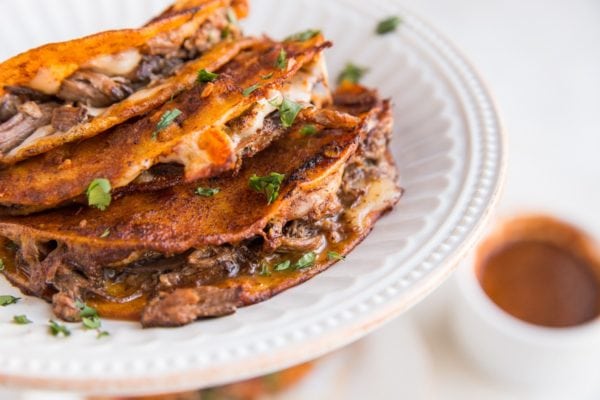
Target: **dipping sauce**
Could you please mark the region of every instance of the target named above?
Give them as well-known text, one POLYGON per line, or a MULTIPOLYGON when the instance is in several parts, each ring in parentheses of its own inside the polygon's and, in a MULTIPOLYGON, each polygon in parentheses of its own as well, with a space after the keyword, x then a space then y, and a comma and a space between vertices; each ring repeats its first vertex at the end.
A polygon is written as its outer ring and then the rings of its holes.
POLYGON ((531 224, 529 228, 523 219, 517 223, 518 229, 505 228, 504 235, 497 236, 494 244, 488 243, 486 252, 481 255, 477 271, 480 283, 488 296, 501 308, 513 316, 530 323, 547 327, 567 327, 579 325, 590 321, 600 316, 600 283, 598 263, 585 252, 585 243, 572 227, 550 219, 535 218, 528 220, 531 224))

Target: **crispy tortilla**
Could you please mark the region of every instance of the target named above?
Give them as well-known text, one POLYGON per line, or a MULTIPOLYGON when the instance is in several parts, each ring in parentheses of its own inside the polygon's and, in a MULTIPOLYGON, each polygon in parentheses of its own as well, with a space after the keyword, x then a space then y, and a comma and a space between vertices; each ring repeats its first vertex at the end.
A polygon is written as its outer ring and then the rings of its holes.
MULTIPOLYGON (((108 31, 70 41, 45 45, 18 55, 0 64, 0 81, 3 85, 0 89, 0 96, 6 92, 3 86, 29 86, 48 94, 55 94, 62 81, 97 57, 116 54, 132 49, 142 50, 151 40, 159 40, 161 36, 183 35, 197 29, 199 25, 217 10, 232 5, 232 0, 179 0, 176 4, 142 28, 108 31)), ((247 6, 245 1, 234 1, 234 5, 240 10, 240 17, 245 14, 247 6)))
MULTIPOLYGON (((0 99, 8 87, 28 87, 49 95, 56 95, 63 82, 77 71, 98 68, 102 70, 122 69, 127 59, 134 58, 134 63, 138 63, 143 54, 153 54, 154 48, 160 49, 168 43, 180 47, 219 11, 223 15, 228 7, 232 7, 240 18, 247 14, 247 4, 245 0, 180 0, 140 30, 110 31, 66 42, 46 45, 19 55, 0 64, 0 99)), ((63 144, 90 138, 132 118, 139 116, 165 103, 171 98, 194 84, 197 72, 201 69, 214 70, 221 67, 252 41, 246 40, 221 46, 198 60, 189 61, 174 77, 165 77, 159 81, 138 89, 132 96, 112 105, 107 110, 98 110, 99 115, 63 131, 55 130, 50 134, 42 132, 31 137, 11 149, 0 154, 0 165, 11 165, 23 160, 49 151, 63 144)), ((115 75, 126 75, 131 73, 120 72, 115 75)), ((104 72, 109 77, 111 72, 104 72)), ((225 37, 222 41, 229 42, 225 37)))
POLYGON ((264 39, 242 53, 220 71, 223 78, 213 83, 195 86, 176 97, 170 102, 139 120, 124 124, 104 134, 76 144, 68 144, 43 155, 27 160, 0 172, 0 204, 12 208, 13 212, 23 213, 51 208, 60 205, 81 195, 95 178, 109 179, 113 188, 120 188, 129 184, 150 167, 164 160, 176 158, 185 164, 185 178, 189 181, 214 176, 237 166, 239 154, 233 139, 225 124, 245 112, 260 100, 268 99, 285 85, 303 67, 315 59, 323 49, 331 45, 320 36, 304 42, 285 42, 281 44, 264 39), (157 125, 162 116, 173 109, 178 109, 183 113, 176 121, 161 132, 156 132, 157 125), (288 68, 283 70, 277 68, 275 61, 282 47, 286 49, 288 56, 288 68), (259 83, 258 89, 248 95, 244 95, 244 89, 259 83))
POLYGON ((301 283, 329 267, 349 252, 369 233, 377 219, 399 200, 401 192, 396 182, 396 171, 387 149, 391 126, 389 102, 376 102, 353 128, 325 128, 317 122, 331 117, 332 110, 298 121, 288 134, 258 155, 246 161, 239 173, 156 191, 130 193, 114 202, 105 212, 77 206, 25 217, 7 217, 0 219, 0 235, 5 242, 0 255, 5 261, 5 275, 24 291, 53 301, 55 312, 64 319, 77 318, 73 303, 76 298, 84 299, 106 317, 142 319, 144 326, 179 326, 198 318, 231 314, 236 307, 263 301, 288 288, 301 283), (315 253, 315 261, 304 266, 278 270, 278 265, 286 260, 295 266, 305 254, 304 245, 287 237, 290 223, 306 224, 306 230, 317 229, 320 244, 309 244, 315 253), (264 195, 250 189, 248 183, 251 175, 265 176, 275 171, 285 175, 278 199, 269 206, 264 195), (314 123, 321 128, 315 135, 302 135, 301 130, 305 123, 314 123), (218 188, 219 192, 211 198, 194 193, 198 187, 218 188))

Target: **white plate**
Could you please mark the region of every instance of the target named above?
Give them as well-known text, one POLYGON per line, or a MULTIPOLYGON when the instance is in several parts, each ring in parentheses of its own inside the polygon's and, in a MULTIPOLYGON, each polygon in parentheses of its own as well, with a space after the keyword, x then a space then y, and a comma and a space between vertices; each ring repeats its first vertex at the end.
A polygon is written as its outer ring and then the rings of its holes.
MULTIPOLYGON (((344 262, 304 284, 262 304, 244 309, 231 317, 193 324, 184 328, 143 330, 135 323, 105 322, 111 338, 96 341, 94 334, 74 328, 74 334, 66 339, 50 337, 45 326, 51 309, 39 299, 27 298, 15 306, 2 308, 0 320, 0 382, 13 386, 75 390, 90 393, 146 393, 182 390, 223 383, 280 369, 321 355, 356 340, 408 309, 439 285, 449 275, 457 261, 473 243, 497 199, 504 171, 503 137, 494 106, 476 73, 458 52, 436 32, 391 0, 368 2, 357 0, 253 0, 251 17, 246 24, 249 33, 267 32, 277 37, 308 28, 321 27, 337 46, 327 54, 331 70, 337 72, 348 60, 371 67, 365 83, 380 88, 383 95, 394 97, 396 123, 393 151, 399 165, 406 194, 398 208, 380 221, 372 235, 344 262), (377 21, 394 13, 402 16, 404 22, 397 33, 382 37, 372 34, 377 21), (14 314, 26 314, 37 323, 20 327, 9 322, 14 314)), ((169 1, 143 0, 6 0, 0 3, 0 15, 9 16, 0 25, 0 55, 5 57, 32 46, 102 29, 140 24, 169 1)), ((1 293, 19 294, 6 283, 0 282, 1 293)))

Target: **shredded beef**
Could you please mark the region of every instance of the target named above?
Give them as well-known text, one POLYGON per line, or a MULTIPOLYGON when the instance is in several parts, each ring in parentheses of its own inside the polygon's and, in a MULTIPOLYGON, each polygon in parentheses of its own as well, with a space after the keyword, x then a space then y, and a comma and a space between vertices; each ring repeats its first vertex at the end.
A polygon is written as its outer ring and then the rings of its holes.
POLYGON ((307 252, 312 251, 322 246, 325 242, 325 238, 321 232, 315 226, 311 221, 305 220, 296 220, 289 223, 284 227, 282 236, 279 241, 279 245, 278 252, 307 252))
POLYGON ((87 70, 81 70, 76 72, 62 83, 61 87, 57 96, 62 99, 67 101, 84 103, 93 107, 106 107, 112 104, 120 101, 131 95, 134 91, 130 83, 127 79, 120 77, 110 77, 100 73, 87 70))
POLYGON ((19 145, 38 129, 49 124, 52 118, 53 109, 57 106, 53 103, 43 104, 39 105, 30 101, 17 107, 18 113, 8 120, 0 125, 0 151, 6 153, 19 145))
POLYGON ((68 294, 63 292, 55 293, 52 299, 52 309, 54 314, 61 319, 68 322, 77 322, 81 321, 80 312, 76 305, 76 300, 68 294))
POLYGON ((143 82, 150 82, 164 76, 169 76, 173 74, 179 66, 183 65, 183 60, 176 58, 169 58, 159 55, 145 55, 135 73, 135 80, 143 82))
POLYGON ((56 100, 55 97, 46 94, 37 90, 24 86, 4 86, 4 89, 9 93, 19 98, 24 102, 31 101, 42 103, 51 102, 56 100))
POLYGON ((62 107, 56 108, 53 112, 51 123, 53 128, 58 131, 66 132, 67 131, 78 124, 86 120, 87 116, 87 110, 82 107, 64 106, 62 107))
POLYGON ((0 100, 0 123, 4 123, 18 113, 18 108, 23 102, 17 96, 10 94, 5 94, 0 100))
POLYGON ((240 289, 224 289, 207 286, 206 287, 179 289, 169 293, 163 292, 151 300, 144 310, 142 315, 141 322, 144 327, 175 327, 188 324, 200 318, 218 317, 233 314, 239 301, 240 293, 240 289))

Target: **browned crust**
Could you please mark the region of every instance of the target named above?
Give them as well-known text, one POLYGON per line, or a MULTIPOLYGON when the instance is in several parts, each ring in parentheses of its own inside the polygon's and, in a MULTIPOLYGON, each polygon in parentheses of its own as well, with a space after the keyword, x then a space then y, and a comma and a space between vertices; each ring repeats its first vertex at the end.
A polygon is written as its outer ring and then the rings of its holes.
MULTIPOLYGON (((104 265, 123 260, 134 250, 154 250, 168 257, 207 245, 235 244, 245 239, 262 235, 267 224, 274 220, 287 221, 284 209, 294 209, 288 201, 299 193, 308 193, 364 153, 358 151, 360 142, 364 143, 369 135, 389 131, 390 102, 381 102, 370 112, 362 116, 363 123, 351 130, 328 129, 315 136, 304 137, 299 134, 297 125, 289 135, 273 144, 259 156, 248 160, 238 175, 202 181, 197 184, 182 185, 160 191, 132 193, 116 201, 106 212, 90 209, 76 208, 53 211, 42 215, 0 219, 0 236, 19 242, 26 241, 41 242, 54 240, 67 246, 64 250, 84 265, 91 259, 93 264, 104 265), (253 175, 266 175, 275 170, 287 176, 276 203, 268 206, 263 195, 248 189, 248 178, 253 175), (195 195, 194 190, 197 186, 221 188, 221 192, 216 197, 206 198, 195 195), (107 228, 111 230, 108 237, 100 238, 107 228)), ((238 306, 245 306, 261 302, 310 279, 335 264, 323 251, 314 265, 308 269, 283 271, 272 276, 244 275, 214 282, 212 286, 223 289, 234 289, 239 295, 238 306)), ((334 250, 342 255, 346 255, 368 236, 378 219, 394 207, 401 195, 401 188, 397 188, 378 209, 371 212, 348 238, 334 245, 334 250)), ((124 305, 133 317, 144 307, 146 299, 140 299, 124 305)), ((103 315, 106 311, 111 316, 124 316, 123 310, 111 310, 112 303, 95 304, 103 315)), ((11 268, 5 274, 19 287, 28 287, 11 268)), ((389 150, 383 162, 395 167, 389 150)), ((394 171, 380 179, 395 180, 394 171)), ((42 293, 35 294, 48 298, 42 293)))
POLYGON ((163 81, 157 86, 143 90, 152 91, 151 95, 146 97, 132 96, 110 107, 101 115, 86 123, 78 124, 66 132, 57 132, 47 137, 38 139, 29 144, 21 144, 16 151, 11 151, 0 159, 0 164, 9 165, 47 152, 67 143, 84 140, 105 132, 112 128, 133 118, 138 117, 164 104, 174 96, 190 88, 196 83, 197 71, 204 69, 211 71, 219 69, 244 49, 256 44, 256 40, 251 38, 246 38, 231 42, 226 42, 220 44, 198 59, 188 63, 177 75, 163 81))
POLYGON ((8 217, 0 219, 0 233, 14 239, 26 237, 42 241, 55 240, 67 243, 73 248, 79 247, 90 253, 101 253, 149 249, 168 254, 180 253, 195 246, 236 242, 260 233, 268 222, 277 214, 285 199, 304 184, 326 176, 339 168, 355 151, 359 137, 355 132, 330 130, 324 134, 310 138, 292 137, 284 139, 274 144, 257 157, 251 158, 236 176, 211 179, 158 191, 133 193, 117 200, 104 212, 88 207, 73 207, 20 218, 8 217), (279 200, 268 207, 264 196, 249 189, 248 182, 252 175, 266 176, 275 170, 294 179, 287 179, 282 188, 279 200), (222 191, 213 198, 198 197, 194 192, 197 187, 218 187, 222 191), (325 156, 329 148, 336 148, 336 157, 325 156), (112 234, 107 238, 99 238, 108 227, 112 234))
POLYGON ((206 167, 190 176, 186 174, 188 180, 213 176, 235 167, 237 162, 235 149, 229 136, 220 126, 248 108, 258 99, 264 97, 269 89, 280 87, 303 66, 330 44, 318 36, 309 41, 278 44, 266 39, 255 46, 251 52, 240 55, 241 59, 228 64, 223 73, 226 78, 205 86, 195 86, 143 119, 122 125, 107 133, 77 144, 68 144, 51 152, 25 161, 11 168, 0 171, 0 205, 25 210, 29 207, 36 211, 57 206, 82 194, 94 178, 105 178, 109 180, 114 188, 126 186, 142 172, 158 161, 162 155, 168 154, 187 137, 193 135, 206 157, 206 167), (153 139, 153 133, 162 114, 175 108, 179 109, 184 113, 177 121, 153 139), (277 69, 274 62, 280 50, 280 46, 284 46, 288 54, 290 67, 286 70, 277 69), (249 96, 243 97, 242 91, 257 82, 261 83, 261 87, 249 96), (259 78, 274 73, 268 80, 259 78))
MULTIPOLYGON (((60 82, 69 76, 83 65, 97 56, 115 54, 133 48, 143 48, 150 39, 176 29, 189 22, 199 25, 217 10, 231 5, 231 0, 187 0, 179 1, 143 28, 107 31, 82 38, 69 41, 45 45, 18 55, 0 64, 0 82, 5 86, 28 85, 42 68, 50 68, 52 76, 60 82)), ((243 10, 245 1, 236 0, 238 9, 243 10)), ((4 87, 0 87, 0 96, 5 93, 4 87)))

